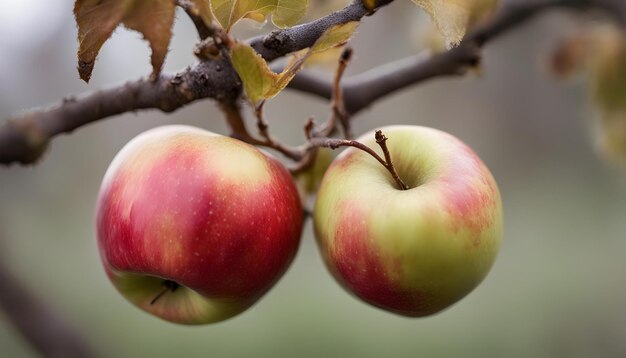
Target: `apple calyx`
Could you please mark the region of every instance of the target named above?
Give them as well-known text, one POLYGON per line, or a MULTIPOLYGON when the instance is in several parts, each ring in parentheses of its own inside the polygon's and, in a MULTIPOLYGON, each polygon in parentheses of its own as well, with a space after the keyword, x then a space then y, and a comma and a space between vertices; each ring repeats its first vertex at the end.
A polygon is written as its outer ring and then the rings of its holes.
POLYGON ((162 284, 164 287, 164 289, 154 297, 150 303, 150 305, 154 305, 158 300, 160 298, 169 291, 174 292, 180 287, 180 286, 181 285, 174 281, 168 280, 164 280, 162 284))

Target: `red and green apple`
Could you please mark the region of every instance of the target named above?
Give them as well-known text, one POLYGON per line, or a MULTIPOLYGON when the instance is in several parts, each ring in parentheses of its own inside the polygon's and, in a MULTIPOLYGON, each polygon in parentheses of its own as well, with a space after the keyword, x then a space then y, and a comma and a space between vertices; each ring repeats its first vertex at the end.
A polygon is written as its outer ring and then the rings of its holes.
POLYGON ((199 324, 220 321, 231 317, 247 309, 272 287, 288 268, 298 248, 302 229, 303 213, 297 190, 289 173, 280 162, 246 143, 196 128, 184 126, 165 126, 145 132, 132 140, 117 155, 106 172, 97 203, 97 234, 100 253, 107 275, 121 294, 138 307, 165 320, 186 324, 199 324))
MULTIPOLYGON (((431 315, 452 305, 473 290, 484 278, 494 262, 502 236, 502 211, 500 194, 493 176, 473 150, 452 135, 430 128, 414 126, 392 126, 381 129, 389 139, 387 143, 393 163, 399 175, 410 188, 401 191, 387 169, 368 154, 355 148, 346 149, 332 164, 322 180, 314 210, 314 225, 319 248, 326 264, 333 276, 350 292, 372 305, 402 315, 415 317, 431 315)), ((365 135, 358 140, 372 148, 377 146, 373 132, 365 135)))

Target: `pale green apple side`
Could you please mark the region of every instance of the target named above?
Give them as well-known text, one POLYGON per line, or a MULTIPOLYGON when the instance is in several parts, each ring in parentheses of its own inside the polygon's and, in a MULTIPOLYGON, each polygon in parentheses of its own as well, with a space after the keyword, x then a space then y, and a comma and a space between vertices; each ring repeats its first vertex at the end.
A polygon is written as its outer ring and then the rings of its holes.
MULTIPOLYGON (((321 186, 315 208, 315 227, 321 251, 332 272, 335 263, 330 259, 336 251, 336 237, 339 227, 353 225, 365 226, 369 248, 377 255, 376 259, 386 271, 383 276, 394 284, 399 291, 419 293, 437 307, 447 307, 469 293, 485 276, 495 260, 502 234, 502 215, 501 202, 495 181, 485 166, 475 156, 465 160, 468 148, 455 138, 443 132, 422 127, 404 126, 383 127, 394 164, 400 176, 412 189, 401 191, 387 170, 368 154, 353 148, 346 150, 329 169, 321 186), (485 224, 480 230, 464 225, 465 218, 459 218, 449 209, 450 193, 446 182, 440 179, 452 175, 462 175, 467 186, 487 197, 491 197, 475 215, 485 224), (350 216, 351 222, 340 222, 345 216, 341 211, 358 208, 360 220, 350 216), (448 173, 453 165, 464 172, 448 173)), ((360 141, 372 148, 378 148, 372 132, 360 137, 360 141)))
POLYGON ((151 304, 152 300, 160 294, 164 289, 162 278, 152 276, 113 272, 108 272, 109 277, 116 288, 126 299, 139 308, 156 316, 166 320, 183 324, 204 324, 222 321, 241 313, 254 304, 255 300, 244 301, 240 300, 229 300, 205 297, 187 287, 179 286, 174 293, 170 291, 158 298, 158 304, 151 304))

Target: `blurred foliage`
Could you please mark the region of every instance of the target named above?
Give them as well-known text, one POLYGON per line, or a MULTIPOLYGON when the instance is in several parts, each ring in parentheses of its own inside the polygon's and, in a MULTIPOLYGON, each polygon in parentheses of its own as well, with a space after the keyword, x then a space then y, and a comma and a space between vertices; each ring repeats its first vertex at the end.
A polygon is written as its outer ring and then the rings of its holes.
POLYGON ((626 165, 626 36, 618 26, 612 24, 592 22, 582 26, 558 43, 550 61, 552 72, 559 76, 567 77, 580 72, 586 73, 591 101, 596 113, 590 115, 598 146, 606 158, 620 165, 626 165))

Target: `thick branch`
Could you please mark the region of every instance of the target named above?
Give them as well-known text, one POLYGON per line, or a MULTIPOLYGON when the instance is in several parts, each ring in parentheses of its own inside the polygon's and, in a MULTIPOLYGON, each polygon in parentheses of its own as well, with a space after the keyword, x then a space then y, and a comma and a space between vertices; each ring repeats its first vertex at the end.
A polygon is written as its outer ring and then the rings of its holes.
MULTIPOLYGON (((202 62, 175 75, 162 75, 157 81, 139 80, 114 89, 101 91, 67 100, 49 108, 29 113, 0 124, 0 165, 14 162, 31 163, 40 157, 50 139, 59 134, 69 132, 83 125, 111 116, 141 109, 160 109, 167 112, 175 110, 193 101, 205 98, 224 100, 234 100, 241 94, 241 83, 228 61, 218 59, 202 62)), ((459 75, 479 61, 479 48, 490 40, 544 10, 555 7, 586 8, 593 7, 605 10, 626 25, 626 3, 622 0, 518 0, 507 3, 491 22, 469 34, 459 46, 447 52, 424 59, 418 56, 367 72, 344 82, 344 100, 347 111, 353 114, 367 107, 377 100, 398 90, 431 78, 441 76, 459 75)), ((288 29, 276 31, 267 36, 252 39, 249 43, 269 61, 309 46, 328 28, 336 24, 359 20, 368 13, 359 0, 355 0, 346 8, 315 21, 288 29)), ((302 73, 292 82, 291 87, 327 98, 331 96, 331 84, 320 80, 315 80, 302 73)), ((384 6, 393 0, 378 0, 379 6, 384 6)))
MULTIPOLYGON (((51 107, 34 111, 0 123, 0 164, 8 164, 18 162, 25 164, 35 162, 45 150, 50 139, 60 134, 70 132, 79 127, 105 118, 127 112, 145 109, 159 109, 166 112, 170 112, 196 100, 207 98, 232 101, 238 98, 241 92, 241 82, 231 65, 225 60, 216 59, 204 61, 175 75, 163 75, 154 82, 142 79, 113 89, 99 91, 79 97, 67 99, 51 107)), ((312 22, 287 29, 274 31, 270 35, 253 39, 248 42, 268 61, 311 46, 325 30, 337 24, 358 20, 369 13, 359 0, 355 1, 342 10, 312 22)), ((379 0, 377 5, 384 6, 393 0, 379 0)), ((201 37, 210 35, 201 27, 199 31, 201 37)))
MULTIPOLYGON (((480 60, 480 49, 484 44, 534 16, 544 10, 555 7, 568 7, 576 9, 583 9, 594 7, 607 11, 626 26, 626 3, 618 0, 519 0, 506 3, 490 22, 468 34, 460 45, 446 52, 433 55, 421 54, 383 65, 345 80, 343 87, 344 91, 344 100, 346 108, 350 114, 354 114, 368 107, 376 101, 406 87, 437 77, 462 75, 470 68, 479 64, 480 60)), ((290 83, 289 88, 312 94, 330 100, 332 93, 332 82, 308 72, 302 71, 290 83)))
POLYGON ((203 98, 213 98, 218 99, 238 97, 241 87, 241 82, 229 63, 223 59, 203 62, 174 76, 164 74, 155 82, 145 79, 127 83, 121 87, 95 92, 78 98, 68 98, 56 105, 46 109, 25 114, 17 118, 10 119, 0 125, 0 163, 9 163, 16 161, 23 163, 30 163, 36 160, 44 150, 48 140, 57 135, 70 132, 77 128, 104 118, 131 111, 142 109, 155 108, 167 112, 173 111, 193 101, 203 98))
POLYGON ((94 355, 78 333, 74 330, 58 315, 51 311, 44 302, 42 302, 11 274, 9 269, 0 263, 0 309, 4 312, 4 316, 13 323, 14 327, 45 357, 90 357, 94 355))
MULTIPOLYGON (((352 0, 354 1, 343 9, 312 22, 283 30, 278 30, 273 32, 268 35, 255 38, 250 41, 250 45, 262 56, 268 61, 270 61, 296 51, 312 46, 319 37, 328 29, 335 25, 341 24, 353 21, 359 21, 365 16, 369 14, 369 10, 364 7, 361 0, 352 0)), ((376 6, 381 7, 387 5, 394 0, 378 0, 376 6)))

